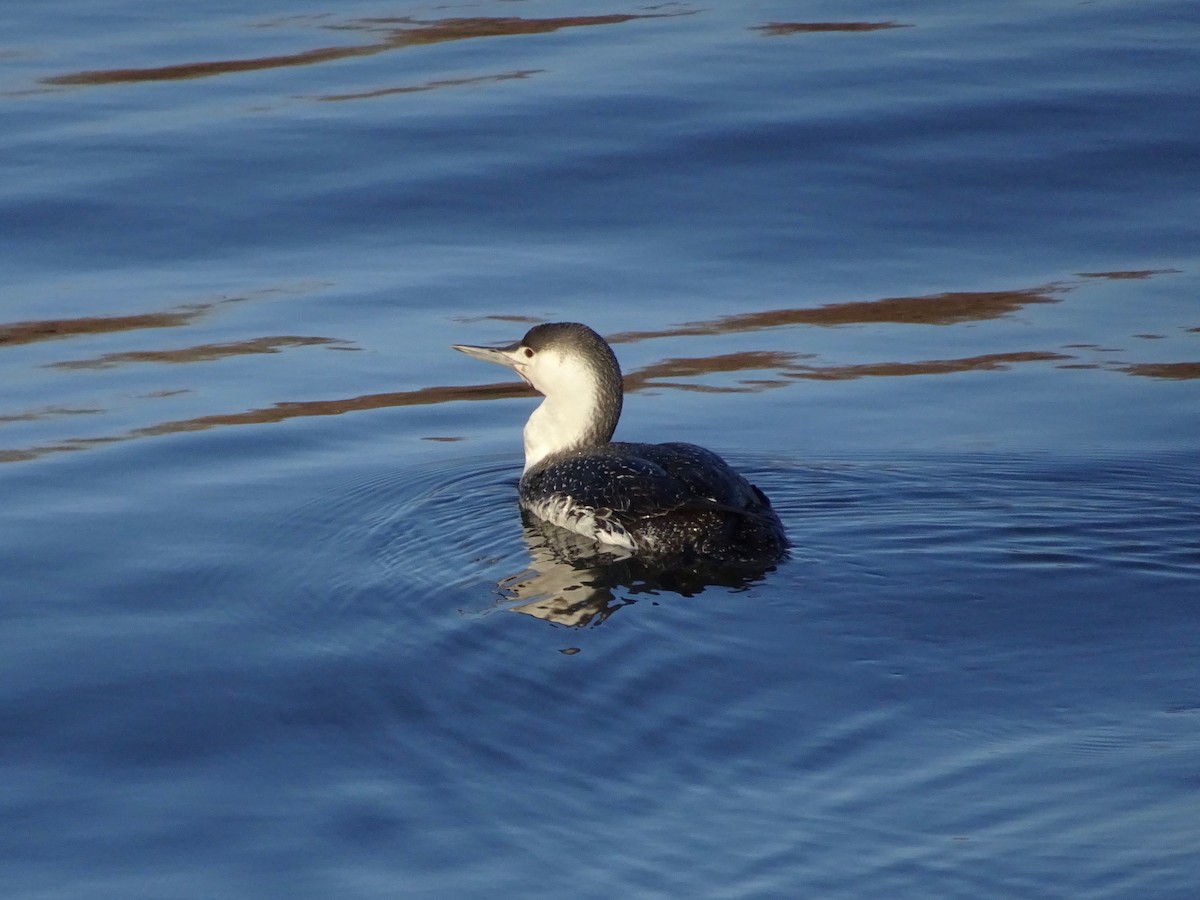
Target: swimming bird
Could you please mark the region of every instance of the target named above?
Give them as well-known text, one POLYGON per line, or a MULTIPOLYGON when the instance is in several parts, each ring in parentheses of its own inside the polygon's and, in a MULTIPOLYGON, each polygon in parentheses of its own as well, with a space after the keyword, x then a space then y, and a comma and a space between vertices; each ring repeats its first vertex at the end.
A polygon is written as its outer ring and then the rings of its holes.
POLYGON ((509 367, 544 397, 524 427, 525 464, 518 491, 520 505, 538 518, 615 548, 646 556, 750 562, 779 558, 789 545, 782 525, 766 496, 713 452, 689 443, 632 443, 611 441, 623 406, 623 381, 618 361, 608 343, 592 329, 580 323, 550 323, 534 326, 518 342, 498 348, 453 344, 453 348, 471 357, 509 367))

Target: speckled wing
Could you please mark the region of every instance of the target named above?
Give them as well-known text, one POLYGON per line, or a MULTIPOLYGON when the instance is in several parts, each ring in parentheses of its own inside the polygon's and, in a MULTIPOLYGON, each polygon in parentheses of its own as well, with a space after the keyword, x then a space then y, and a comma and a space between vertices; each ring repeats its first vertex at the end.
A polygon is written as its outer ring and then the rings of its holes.
POLYGON ((520 485, 521 504, 539 517, 607 544, 635 550, 707 552, 708 544, 727 540, 738 528, 737 520, 772 514, 765 497, 713 452, 691 444, 639 444, 615 443, 558 456, 527 472, 520 485))
POLYGON ((742 476, 732 468, 718 454, 699 446, 687 443, 641 444, 618 444, 610 445, 617 448, 628 447, 637 457, 657 465, 677 485, 685 497, 708 500, 721 506, 738 510, 753 510, 770 503, 764 503, 765 498, 742 476))
POLYGON ((648 460, 628 454, 611 452, 609 445, 603 448, 590 448, 585 452, 565 454, 550 459, 526 473, 520 483, 520 505, 544 520, 611 545, 633 550, 638 548, 633 526, 639 510, 675 508, 685 501, 686 495, 680 482, 667 476, 660 466, 648 460))
POLYGON ((521 480, 521 502, 566 493, 580 505, 619 511, 658 509, 679 504, 686 496, 684 482, 674 479, 660 463, 633 452, 618 451, 631 445, 641 451, 641 445, 608 444, 601 447, 557 456, 530 470, 521 480))

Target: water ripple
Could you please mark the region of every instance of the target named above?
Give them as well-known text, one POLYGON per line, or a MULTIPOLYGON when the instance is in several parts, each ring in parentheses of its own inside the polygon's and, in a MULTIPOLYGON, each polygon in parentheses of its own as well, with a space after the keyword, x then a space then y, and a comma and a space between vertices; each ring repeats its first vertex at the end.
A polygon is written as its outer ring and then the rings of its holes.
POLYGON ((1200 480, 1195 463, 1183 457, 1133 462, 1098 459, 1074 461, 980 455, 976 457, 911 459, 895 463, 867 459, 819 467, 799 465, 764 473, 760 481, 791 524, 797 544, 844 554, 875 555, 914 552, 939 555, 979 567, 1079 567, 1099 571, 1123 569, 1183 577, 1200 574, 1200 539, 1195 530, 1195 508, 1200 499, 1200 480), (1164 497, 1163 484, 1174 486, 1164 497))

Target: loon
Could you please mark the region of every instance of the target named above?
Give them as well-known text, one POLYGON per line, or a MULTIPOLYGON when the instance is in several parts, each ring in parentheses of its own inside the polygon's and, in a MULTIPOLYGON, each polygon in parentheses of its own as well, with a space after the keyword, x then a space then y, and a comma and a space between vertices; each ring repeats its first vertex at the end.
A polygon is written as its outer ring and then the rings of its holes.
POLYGON ((765 494, 713 452, 689 443, 646 444, 611 441, 624 403, 621 367, 608 343, 592 329, 580 323, 548 323, 535 326, 518 342, 499 348, 452 344, 454 349, 481 360, 509 367, 544 397, 524 427, 525 464, 518 488, 520 505, 536 517, 611 547, 646 556, 756 563, 781 557, 789 545, 782 525, 765 494))

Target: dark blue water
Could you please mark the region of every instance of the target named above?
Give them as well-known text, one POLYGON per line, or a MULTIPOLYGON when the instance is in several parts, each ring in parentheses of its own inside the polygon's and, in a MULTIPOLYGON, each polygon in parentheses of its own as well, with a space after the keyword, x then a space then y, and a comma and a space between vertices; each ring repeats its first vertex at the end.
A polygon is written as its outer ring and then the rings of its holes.
POLYGON ((587 8, 559 2, 484 2, 464 7, 63 3, 0 9, 0 846, 5 897, 1195 897, 1200 810, 1200 264, 1199 10, 1187 2, 742 5, 587 8), (723 453, 771 495, 796 545, 788 561, 740 580, 564 562, 555 536, 522 524, 514 500, 530 394, 448 348, 518 338, 532 321, 581 319, 609 336, 628 376, 623 439, 697 441, 723 453))

